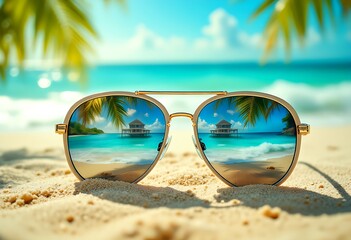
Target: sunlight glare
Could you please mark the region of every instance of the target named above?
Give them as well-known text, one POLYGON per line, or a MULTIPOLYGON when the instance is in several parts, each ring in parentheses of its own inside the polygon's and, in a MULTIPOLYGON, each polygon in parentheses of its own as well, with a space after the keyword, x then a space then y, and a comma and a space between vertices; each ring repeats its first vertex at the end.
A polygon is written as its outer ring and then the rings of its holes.
POLYGON ((38 81, 38 83, 37 81, 39 87, 44 89, 50 87, 51 85, 51 81, 46 77, 42 76, 38 81))

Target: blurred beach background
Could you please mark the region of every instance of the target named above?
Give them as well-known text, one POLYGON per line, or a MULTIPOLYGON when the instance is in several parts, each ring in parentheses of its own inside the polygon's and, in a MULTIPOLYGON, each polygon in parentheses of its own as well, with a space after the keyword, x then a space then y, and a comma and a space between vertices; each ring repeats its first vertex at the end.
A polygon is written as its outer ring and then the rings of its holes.
MULTIPOLYGON (((79 64, 66 58, 74 57, 63 54, 51 54, 50 47, 57 47, 59 40, 54 40, 59 31, 47 33, 54 36, 46 37, 45 26, 36 28, 33 23, 34 16, 29 16, 25 27, 24 40, 25 58, 18 58, 16 54, 17 45, 15 41, 11 45, 8 62, 0 86, 0 132, 27 131, 52 131, 54 124, 61 122, 70 106, 77 100, 89 94, 107 91, 167 90, 197 90, 260 91, 276 95, 291 103, 299 114, 302 121, 314 126, 330 126, 350 124, 351 118, 351 37, 350 16, 343 16, 343 9, 339 1, 332 1, 333 15, 329 13, 326 2, 322 8, 323 20, 321 25, 313 4, 307 5, 309 13, 305 22, 304 31, 301 36, 293 21, 286 27, 290 33, 288 46, 282 33, 271 43, 267 39, 266 24, 276 10, 281 6, 272 4, 255 19, 250 19, 260 4, 250 4, 245 1, 209 1, 205 4, 200 1, 185 2, 177 1, 164 2, 156 0, 149 2, 131 1, 121 2, 117 1, 77 3, 82 12, 88 15, 86 20, 91 26, 96 34, 81 30, 81 35, 86 37, 89 47, 79 41, 73 42, 83 51, 79 64), (45 53, 43 44, 47 40, 56 43, 49 44, 45 53), (272 44, 273 48, 267 51, 267 44, 272 44)), ((204 98, 198 99, 161 97, 160 101, 171 111, 194 111, 204 98)), ((86 26, 81 22, 72 22, 68 13, 67 23, 78 29, 86 26)), ((37 17, 36 21, 45 21, 44 17, 37 17)), ((26 4, 19 4, 16 9, 20 12, 20 7, 26 4)), ((64 11, 64 5, 57 12, 64 11)))
MULTIPOLYGON (((297 238, 303 236, 309 239, 349 239, 350 230, 345 222, 350 222, 351 202, 350 169, 351 101, 351 3, 347 0, 265 0, 259 1, 237 0, 147 0, 64 1, 48 0, 0 0, 0 239, 80 238, 91 239, 98 235, 105 239, 248 239, 297 238), (299 162, 294 172, 282 187, 258 186, 230 188, 216 178, 197 155, 191 139, 192 127, 189 119, 176 119, 172 121, 171 132, 173 139, 168 152, 149 175, 138 184, 133 184, 96 179, 79 182, 70 171, 65 160, 61 136, 54 134, 55 124, 61 123, 70 107, 78 100, 90 94, 107 91, 135 91, 138 90, 191 90, 258 91, 273 94, 287 101, 295 108, 302 122, 311 125, 311 134, 303 138, 299 162)), ((171 113, 180 111, 192 113, 208 96, 155 96, 171 113)))

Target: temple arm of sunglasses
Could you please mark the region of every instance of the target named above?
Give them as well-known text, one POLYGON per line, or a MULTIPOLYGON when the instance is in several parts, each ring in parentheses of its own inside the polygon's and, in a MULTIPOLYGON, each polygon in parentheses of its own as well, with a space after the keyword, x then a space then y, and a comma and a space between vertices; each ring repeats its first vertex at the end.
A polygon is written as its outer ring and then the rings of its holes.
POLYGON ((135 91, 135 94, 138 95, 226 95, 227 93, 227 91, 135 91))

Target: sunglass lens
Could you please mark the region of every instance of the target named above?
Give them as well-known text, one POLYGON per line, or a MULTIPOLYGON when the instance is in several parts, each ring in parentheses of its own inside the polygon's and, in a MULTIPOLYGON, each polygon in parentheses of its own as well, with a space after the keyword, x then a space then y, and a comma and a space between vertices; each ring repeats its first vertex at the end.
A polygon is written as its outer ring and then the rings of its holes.
POLYGON ((219 99, 212 102, 205 106, 200 112, 197 124, 198 128, 198 135, 201 140, 202 149, 205 156, 215 171, 227 181, 233 185, 238 186, 253 184, 274 184, 280 181, 288 171, 293 162, 296 146, 296 130, 295 121, 292 115, 286 107, 276 101, 261 97, 249 96, 236 96, 219 99))
POLYGON ((145 174, 160 154, 159 150, 159 146, 164 140, 166 130, 165 117, 161 109, 153 103, 147 100, 135 97, 121 96, 107 96, 91 99, 81 104, 73 113, 69 122, 69 127, 67 143, 72 163, 77 172, 84 178, 102 178, 129 182, 133 182, 145 174))

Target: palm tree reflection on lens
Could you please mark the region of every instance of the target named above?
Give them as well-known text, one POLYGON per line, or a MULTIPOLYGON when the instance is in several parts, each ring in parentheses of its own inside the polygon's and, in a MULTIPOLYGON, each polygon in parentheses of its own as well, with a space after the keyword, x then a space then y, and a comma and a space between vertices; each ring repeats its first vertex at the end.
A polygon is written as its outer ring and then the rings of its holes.
POLYGON ((224 102, 228 102, 228 106, 236 106, 236 109, 239 114, 239 116, 243 119, 244 127, 250 124, 254 127, 258 119, 262 116, 267 121, 273 111, 282 107, 279 103, 265 98, 250 96, 238 96, 236 97, 232 97, 221 99, 216 101, 215 106, 215 110, 224 102))
MULTIPOLYGON (((124 117, 127 116, 127 111, 124 106, 127 105, 137 106, 140 100, 138 98, 125 96, 121 97, 122 96, 108 96, 104 97, 101 97, 90 100, 82 104, 78 109, 78 118, 83 122, 81 123, 85 126, 94 122, 101 114, 104 107, 106 108, 107 112, 107 118, 110 119, 115 127, 120 128, 125 124, 124 117)), ((155 106, 150 102, 146 101, 146 105, 150 108, 152 108, 155 106)))

